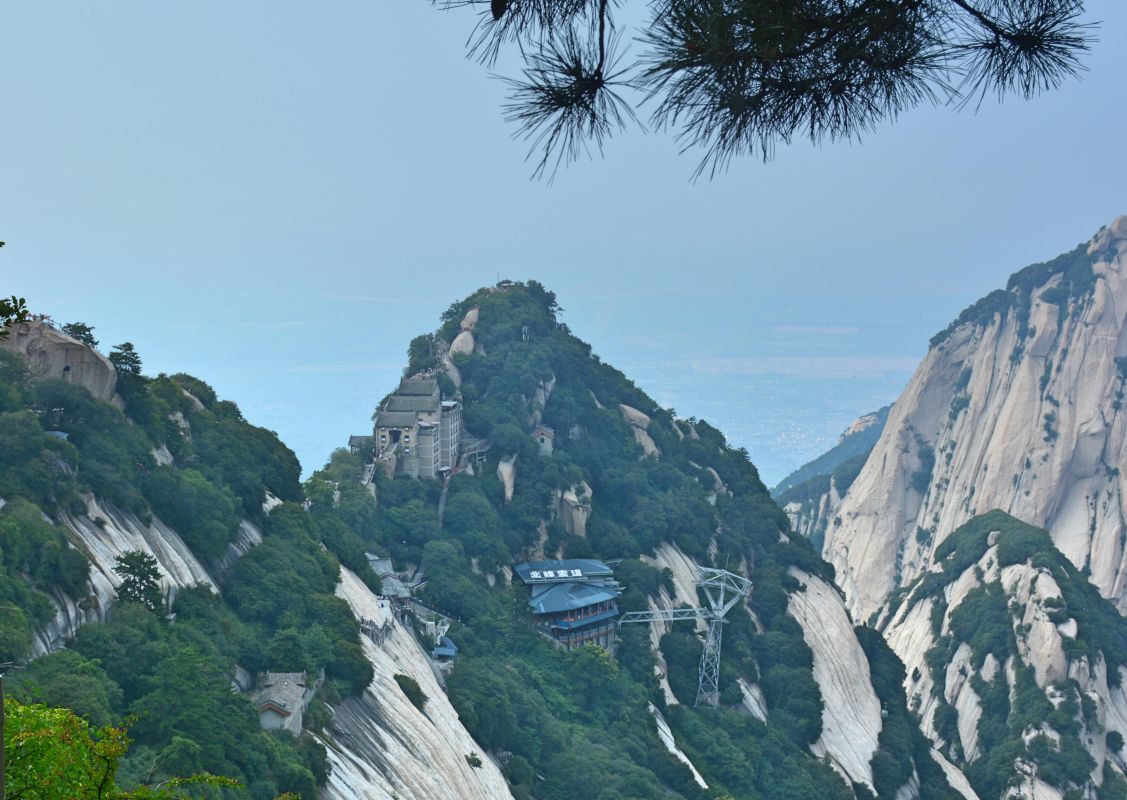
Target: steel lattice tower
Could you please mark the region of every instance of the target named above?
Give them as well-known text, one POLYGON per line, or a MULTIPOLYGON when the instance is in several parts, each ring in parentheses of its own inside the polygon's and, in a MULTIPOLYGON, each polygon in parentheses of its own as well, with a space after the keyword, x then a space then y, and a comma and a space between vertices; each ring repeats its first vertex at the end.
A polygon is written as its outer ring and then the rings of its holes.
POLYGON ((692 619, 708 620, 708 629, 698 671, 698 692, 694 706, 707 705, 715 707, 719 705, 719 672, 723 627, 726 615, 735 605, 748 596, 752 583, 749 579, 720 569, 697 566, 698 576, 697 585, 703 592, 708 602, 708 608, 677 609, 626 613, 619 618, 619 624, 661 621, 669 622, 692 619))

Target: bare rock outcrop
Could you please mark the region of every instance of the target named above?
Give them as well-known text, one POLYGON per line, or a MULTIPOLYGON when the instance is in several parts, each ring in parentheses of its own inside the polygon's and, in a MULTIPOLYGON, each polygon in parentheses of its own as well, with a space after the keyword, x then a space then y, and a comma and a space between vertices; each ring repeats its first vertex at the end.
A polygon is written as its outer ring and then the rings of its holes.
POLYGON ((882 723, 880 702, 872 685, 868 660, 853 630, 853 624, 836 590, 817 577, 791 567, 790 574, 806 587, 789 595, 788 613, 802 626, 804 637, 813 654, 813 674, 821 692, 824 704, 822 734, 812 747, 814 754, 826 758, 852 781, 873 788, 871 760, 877 749, 882 723))
POLYGON ((133 550, 145 552, 155 559, 161 576, 160 585, 167 603, 171 603, 180 589, 203 585, 217 592, 216 581, 174 530, 155 517, 148 525, 132 514, 88 495, 84 514, 64 512, 59 520, 72 540, 90 560, 89 595, 84 598, 70 598, 58 593, 52 599, 56 609, 54 619, 37 632, 33 645, 33 657, 56 650, 73 637, 81 625, 104 619, 116 595, 116 588, 122 581, 114 570, 116 557, 133 550))
POLYGON ((828 491, 808 498, 790 500, 783 505, 783 510, 787 515, 793 531, 809 539, 817 546, 823 543, 826 530, 838 514, 843 499, 837 488, 835 477, 830 476, 828 491))
MULTIPOLYGON (((998 540, 999 532, 991 533, 977 558, 956 557, 944 571, 937 567, 915 581, 887 615, 882 629, 888 644, 906 665, 905 688, 910 706, 919 712, 922 730, 936 745, 939 764, 960 767, 984 756, 981 731, 989 729, 996 738, 998 719, 997 699, 1000 694, 1027 708, 1038 691, 1046 707, 1062 708, 1066 699, 1074 708, 1064 723, 1042 715, 1018 735, 1025 746, 1040 736, 1059 749, 1062 736, 1075 737, 1075 746, 1087 751, 1094 764, 1088 789, 1100 784, 1105 768, 1122 774, 1124 763, 1107 749, 1107 732, 1127 730, 1127 668, 1118 667, 1119 680, 1109 680, 1106 654, 1095 645, 1092 617, 1084 631, 1074 617, 1056 576, 1068 577, 1074 599, 1083 576, 1060 571, 1061 555, 1035 551, 1023 561, 1000 566, 998 540), (993 645, 986 645, 982 638, 967 637, 967 631, 993 631, 993 645), (952 624, 961 615, 962 627, 952 624), (974 623, 968 630, 968 614, 974 623)), ((1013 796, 1029 798, 1061 793, 1065 787, 1048 784, 1035 764, 1019 753, 1012 778, 1020 784, 1013 796)), ((959 547, 974 546, 970 539, 956 539, 959 547)), ((1094 609, 1081 607, 1080 613, 1091 614, 1094 609)))
MULTIPOLYGON (((652 557, 643 555, 640 559, 661 570, 669 570, 674 590, 672 596, 664 586, 660 588, 656 598, 650 597, 647 602, 650 611, 668 611, 683 605, 696 606, 699 602, 696 589, 697 573, 694 561, 673 543, 662 542, 652 557)), ((666 665, 660 649, 661 637, 672 630, 672 623, 660 621, 649 622, 651 648, 656 656, 660 683, 667 706, 678 702, 668 682, 666 665)), ((707 630, 707 623, 698 619, 694 624, 699 633, 707 630)))
POLYGON ((1127 609, 1127 411, 1124 407, 1127 344, 1127 216, 1099 232, 1086 248, 1016 274, 1007 290, 994 293, 963 313, 961 321, 939 336, 894 407, 882 436, 836 512, 841 523, 828 526, 823 555, 832 562, 856 618, 866 619, 881 607, 890 592, 928 570, 936 547, 964 521, 997 507, 1024 521, 1047 528, 1058 548, 1079 568, 1089 569, 1093 583, 1122 610, 1127 609))
POLYGON ((586 525, 592 510, 592 489, 586 481, 582 481, 564 490, 555 490, 553 494, 554 514, 560 521, 564 529, 569 535, 586 536, 586 525))
POLYGON ((516 454, 500 457, 496 472, 498 478, 502 483, 504 490, 504 497, 506 502, 511 501, 515 489, 516 467, 516 454))
POLYGON ((400 798, 404 800, 431 800, 438 798, 474 800, 512 799, 508 786, 498 766, 468 733, 437 680, 425 654, 411 632, 390 619, 390 608, 370 591, 357 576, 343 567, 336 594, 347 602, 357 618, 370 621, 378 628, 390 623, 387 634, 379 644, 364 635, 360 639, 375 676, 361 697, 346 699, 333 709, 333 717, 322 739, 332 771, 320 795, 323 800, 368 800, 372 798, 400 798), (413 705, 394 680, 397 673, 414 678, 427 698, 425 713, 413 705), (471 766, 467 757, 477 755, 481 766, 471 766))
POLYGON ((625 420, 631 427, 635 440, 643 449, 644 457, 659 457, 661 453, 648 430, 651 423, 650 417, 637 409, 624 404, 619 404, 619 408, 625 420))
POLYGON ((530 401, 531 411, 528 423, 531 425, 538 425, 542 420, 542 414, 553 391, 557 382, 557 380, 554 375, 546 379, 541 379, 530 401))
POLYGON ((100 353, 41 320, 34 320, 12 326, 7 337, 0 340, 0 348, 23 355, 35 377, 61 379, 84 386, 98 399, 109 402, 114 396, 117 380, 116 370, 108 359, 100 353))
POLYGON ((454 339, 450 346, 449 351, 451 354, 472 355, 475 347, 475 341, 472 331, 468 330, 462 330, 454 339))

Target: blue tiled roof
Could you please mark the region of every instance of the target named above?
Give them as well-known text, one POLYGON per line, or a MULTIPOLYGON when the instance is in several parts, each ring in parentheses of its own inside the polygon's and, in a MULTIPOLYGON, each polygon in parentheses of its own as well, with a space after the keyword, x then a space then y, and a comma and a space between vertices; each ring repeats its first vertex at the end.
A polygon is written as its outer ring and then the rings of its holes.
POLYGON ((617 594, 603 587, 580 583, 563 583, 537 587, 528 603, 532 612, 537 615, 572 611, 615 599, 617 594))
POLYGON ((564 560, 550 560, 529 562, 515 565, 513 569, 524 583, 531 584, 559 581, 571 581, 596 577, 613 577, 613 570, 602 561, 591 559, 566 559, 564 560))
POLYGON ((447 637, 443 636, 440 641, 440 644, 434 648, 432 652, 435 657, 446 657, 453 658, 457 656, 458 652, 457 646, 447 637))

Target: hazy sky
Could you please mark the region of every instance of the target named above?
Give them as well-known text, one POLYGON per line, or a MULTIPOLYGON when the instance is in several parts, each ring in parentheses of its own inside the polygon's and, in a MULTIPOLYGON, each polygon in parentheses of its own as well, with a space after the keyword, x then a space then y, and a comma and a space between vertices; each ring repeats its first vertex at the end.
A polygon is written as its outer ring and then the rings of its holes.
POLYGON ((1017 269, 1067 250, 1127 209, 1127 2, 1088 2, 1090 17, 1104 21, 1084 79, 1033 101, 987 102, 978 113, 922 108, 852 144, 782 148, 772 163, 744 160, 711 182, 690 182, 696 155, 680 156, 668 135, 634 132, 611 141, 604 158, 574 164, 551 185, 529 181, 530 166, 500 112, 505 86, 462 56, 473 17, 436 11, 427 1, 154 3, 16 3, 5 9, 0 64, 0 240, 0 294, 25 294, 33 310, 93 324, 104 346, 134 341, 149 371, 187 371, 200 376, 295 448, 307 469, 365 427, 374 404, 394 385, 410 337, 433 328, 449 303, 500 276, 539 279, 557 292, 571 328, 668 406, 715 421, 750 452, 770 484, 822 449, 852 417, 893 399, 938 328, 1017 269))

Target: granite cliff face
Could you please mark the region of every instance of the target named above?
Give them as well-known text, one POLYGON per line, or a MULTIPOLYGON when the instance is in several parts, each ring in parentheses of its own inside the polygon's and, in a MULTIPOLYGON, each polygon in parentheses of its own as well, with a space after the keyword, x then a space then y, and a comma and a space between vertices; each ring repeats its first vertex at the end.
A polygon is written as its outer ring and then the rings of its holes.
POLYGON ((1046 264, 1035 265, 1014 275, 1007 286, 976 303, 933 340, 932 347, 894 407, 881 438, 845 496, 827 532, 823 554, 833 564, 855 619, 864 620, 881 609, 890 592, 928 570, 936 549, 961 523, 995 507, 1049 530, 1057 547, 1123 610, 1127 607, 1127 512, 1124 505, 1127 423, 1123 409, 1127 360, 1127 217, 1121 217, 1083 246, 1046 264))
POLYGON ((499 767, 468 734, 435 677, 428 657, 410 630, 394 620, 388 602, 376 597, 355 574, 343 568, 337 595, 347 601, 355 616, 387 630, 380 642, 364 637, 363 649, 376 675, 361 697, 347 699, 334 709, 331 724, 319 735, 327 750, 331 769, 328 783, 321 794, 322 800, 372 800, 392 797, 403 800, 501 800, 512 797, 499 767), (415 707, 396 682, 395 675, 407 675, 417 682, 427 699, 423 710, 415 707), (479 767, 470 765, 473 756, 480 757, 479 767))
POLYGON ((786 513, 795 532, 809 539, 819 551, 824 543, 827 528, 835 518, 843 498, 878 440, 888 418, 890 407, 886 406, 876 411, 859 417, 841 435, 835 447, 805 465, 780 482, 772 491, 773 497, 786 513))
POLYGON ((1127 624, 1053 545, 1046 533, 996 511, 974 519, 946 541, 938 565, 895 596, 882 629, 887 641, 907 667, 906 692, 923 730, 947 759, 964 768, 983 797, 1000 795, 1036 798, 1060 798, 1072 788, 1098 794, 1123 780, 1122 730, 1127 723, 1123 637, 1127 624))
POLYGON ((37 378, 56 378, 82 385, 100 400, 109 401, 114 397, 117 380, 116 370, 106 357, 41 320, 33 320, 12 326, 6 338, 0 338, 0 348, 24 356, 28 366, 37 378))

